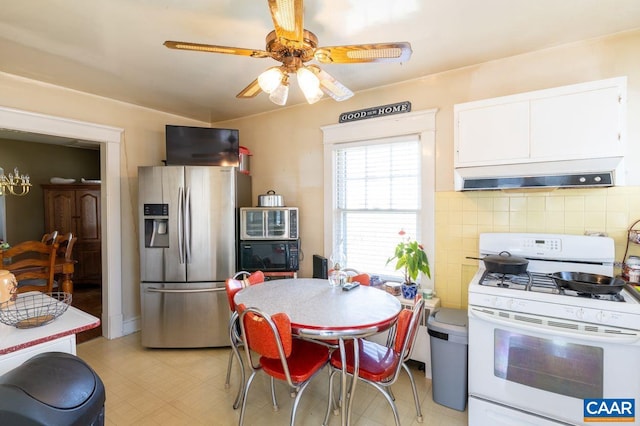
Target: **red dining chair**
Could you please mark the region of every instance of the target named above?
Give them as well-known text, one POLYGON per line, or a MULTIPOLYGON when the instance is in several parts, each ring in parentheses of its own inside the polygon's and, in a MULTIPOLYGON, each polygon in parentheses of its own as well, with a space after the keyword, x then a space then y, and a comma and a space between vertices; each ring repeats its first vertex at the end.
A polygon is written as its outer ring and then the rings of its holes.
MULTIPOLYGON (((391 406, 396 425, 400 425, 399 416, 390 387, 396 382, 402 369, 408 374, 412 388, 418 422, 422 423, 423 419, 415 382, 411 372, 406 363, 410 356, 416 339, 420 321, 424 310, 424 302, 423 298, 417 298, 413 309, 403 309, 399 315, 395 330, 395 339, 390 346, 386 346, 364 339, 358 339, 359 353, 359 367, 358 378, 364 382, 369 384, 380 391, 391 406)), ((332 396, 332 386, 334 375, 342 371, 343 361, 339 351, 335 351, 331 354, 330 363, 332 370, 329 385, 329 391, 332 396)), ((353 375, 354 371, 354 358, 353 343, 349 342, 345 344, 346 368, 348 374, 353 375)), ((327 424, 330 411, 330 405, 328 405, 324 423, 327 424)))
POLYGON ((240 329, 238 319, 238 315, 234 299, 237 292, 249 285, 259 284, 264 282, 264 274, 261 270, 253 273, 242 271, 235 274, 234 277, 226 280, 225 284, 231 316, 229 324, 229 335, 231 347, 231 351, 229 355, 228 366, 226 375, 225 388, 230 388, 230 378, 234 356, 239 362, 241 380, 237 395, 233 405, 234 410, 238 408, 243 391, 245 380, 245 370, 239 350, 243 343, 240 333, 240 329), (242 279, 238 278, 245 277, 242 279))
POLYGON ((242 280, 245 287, 249 285, 253 285, 263 283, 265 282, 265 274, 261 271, 257 271, 250 273, 245 271, 241 271, 236 273, 233 278, 238 279, 242 276, 242 280))
POLYGON ((361 284, 362 285, 366 285, 366 286, 370 285, 370 278, 369 274, 365 273, 360 273, 351 277, 350 276, 351 282, 357 282, 361 284))
POLYGON ((349 283, 350 282, 357 282, 363 285, 370 285, 370 275, 366 273, 361 273, 357 270, 352 268, 344 268, 343 271, 347 273, 349 283))
MULTIPOLYGON (((291 412, 290 425, 294 425, 297 408, 303 393, 312 379, 329 361, 329 352, 327 347, 310 341, 293 338, 289 316, 285 313, 277 313, 270 316, 255 308, 248 308, 241 304, 237 306, 247 362, 251 370, 251 374, 247 382, 242 401, 239 425, 243 425, 248 393, 257 373, 262 370, 272 379, 278 379, 286 382, 296 392, 291 412), (254 353, 259 355, 258 362, 254 358, 254 353)), ((278 409, 274 391, 272 393, 274 409, 278 409)))

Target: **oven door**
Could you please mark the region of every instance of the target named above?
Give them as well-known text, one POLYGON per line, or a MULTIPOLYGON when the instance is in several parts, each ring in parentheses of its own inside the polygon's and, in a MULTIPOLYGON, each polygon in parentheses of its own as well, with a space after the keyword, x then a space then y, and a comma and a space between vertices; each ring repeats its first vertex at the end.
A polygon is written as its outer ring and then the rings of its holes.
POLYGON ((600 326, 493 309, 469 306, 469 425, 510 424, 514 416, 529 416, 532 424, 549 421, 565 422, 573 424, 582 424, 585 420, 584 399, 610 398, 633 399, 640 395, 640 381, 628 375, 636 369, 629 366, 640 358, 640 332, 609 327, 599 332, 592 331, 600 326), (493 409, 489 410, 486 403, 492 403, 493 409))

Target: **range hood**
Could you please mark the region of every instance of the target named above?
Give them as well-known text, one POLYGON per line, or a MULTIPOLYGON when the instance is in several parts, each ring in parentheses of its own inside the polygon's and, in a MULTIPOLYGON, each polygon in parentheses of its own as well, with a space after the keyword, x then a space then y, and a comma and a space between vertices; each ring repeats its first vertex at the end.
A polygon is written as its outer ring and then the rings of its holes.
POLYGON ((458 104, 454 105, 454 159, 455 189, 459 191, 477 190, 576 187, 603 187, 624 185, 625 173, 624 159, 626 154, 626 77, 619 77, 458 104))
POLYGON ((455 178, 455 191, 491 190, 502 189, 518 189, 588 187, 604 187, 624 185, 624 157, 604 157, 606 158, 522 163, 518 164, 505 164, 465 167, 456 167, 454 172, 455 178))

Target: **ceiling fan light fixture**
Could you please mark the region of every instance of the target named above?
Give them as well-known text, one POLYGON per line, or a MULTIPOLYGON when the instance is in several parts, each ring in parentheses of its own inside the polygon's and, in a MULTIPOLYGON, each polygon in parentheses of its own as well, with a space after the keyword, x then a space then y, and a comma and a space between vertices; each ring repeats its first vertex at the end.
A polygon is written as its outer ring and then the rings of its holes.
POLYGON ((270 58, 282 64, 267 69, 235 96, 240 99, 254 98, 261 92, 268 93, 271 101, 279 105, 285 105, 288 97, 290 74, 296 74, 299 86, 309 104, 316 102, 325 94, 337 101, 348 99, 354 95, 352 91, 317 66, 304 64, 313 59, 321 63, 345 64, 366 63, 404 63, 410 59, 412 52, 410 42, 395 42, 323 46, 319 45, 317 36, 304 28, 304 0, 267 0, 274 29, 265 35, 265 50, 166 40, 164 44, 167 48, 244 56, 256 58, 270 58))
POLYGON ((265 92, 269 94, 276 90, 281 83, 283 79, 284 75, 280 67, 271 67, 259 75, 258 79, 258 83, 261 89, 265 92))
POLYGON ((289 87, 287 78, 283 78, 281 83, 270 93, 269 98, 272 102, 283 107, 286 103, 288 98, 289 87))
POLYGON ((307 91, 303 90, 303 93, 306 99, 309 104, 313 104, 318 101, 322 98, 324 94, 320 87, 316 87, 318 88, 311 90, 313 91, 307 91))
POLYGON ((319 81, 320 85, 320 90, 337 101, 342 101, 348 99, 353 96, 353 92, 346 87, 325 71, 315 65, 311 65, 306 67, 315 74, 319 81))
POLYGON ((300 67, 296 72, 299 86, 303 93, 308 103, 312 104, 316 102, 323 97, 323 93, 320 89, 320 82, 318 78, 314 72, 305 67, 300 67))

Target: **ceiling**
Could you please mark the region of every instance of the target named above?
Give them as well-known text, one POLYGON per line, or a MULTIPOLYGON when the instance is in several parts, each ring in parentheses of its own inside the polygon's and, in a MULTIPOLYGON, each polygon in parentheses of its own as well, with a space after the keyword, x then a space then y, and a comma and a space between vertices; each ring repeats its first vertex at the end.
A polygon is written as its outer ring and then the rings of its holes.
MULTIPOLYGON (((236 99, 235 95, 267 68, 279 64, 275 60, 167 49, 162 44, 166 39, 256 49, 265 49, 265 36, 273 27, 266 0, 0 0, 0 71, 208 122, 217 122, 283 108, 270 102, 264 93, 252 99, 236 99)), ((305 28, 316 34, 320 46, 405 41, 411 42, 413 53, 408 63, 396 64, 377 63, 321 66, 358 96, 359 91, 495 59, 640 27, 640 0, 306 0, 305 5, 305 28)), ((304 99, 298 88, 293 84, 287 105, 303 103, 304 99)))

